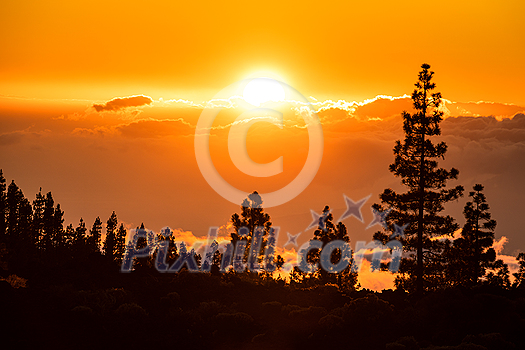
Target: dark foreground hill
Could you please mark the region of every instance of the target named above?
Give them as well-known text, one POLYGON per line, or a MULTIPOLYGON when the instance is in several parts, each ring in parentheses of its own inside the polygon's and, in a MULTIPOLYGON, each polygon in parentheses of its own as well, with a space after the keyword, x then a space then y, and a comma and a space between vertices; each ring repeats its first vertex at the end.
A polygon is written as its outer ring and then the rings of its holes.
MULTIPOLYGON (((287 285, 282 281, 262 278, 253 274, 210 274, 181 272, 177 274, 163 274, 147 270, 124 274, 114 271, 106 274, 88 286, 82 283, 82 273, 66 282, 56 278, 47 278, 44 271, 24 288, 14 288, 5 281, 0 282, 0 290, 3 348, 104 349, 136 348, 217 349, 423 349, 525 349, 525 341, 522 335, 525 328, 525 292, 519 289, 509 290, 484 289, 435 292, 418 299, 405 293, 392 291, 378 293, 359 291, 348 294, 340 293, 335 284, 302 289, 287 285)), ((52 275, 61 274, 55 270, 52 275)))

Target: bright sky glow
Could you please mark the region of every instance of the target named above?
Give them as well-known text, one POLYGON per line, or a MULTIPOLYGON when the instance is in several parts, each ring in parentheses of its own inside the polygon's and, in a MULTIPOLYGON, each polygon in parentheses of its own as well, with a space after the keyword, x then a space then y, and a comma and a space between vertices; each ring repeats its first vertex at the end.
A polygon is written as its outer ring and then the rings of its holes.
POLYGON ((245 87, 243 93, 243 99, 247 102, 253 105, 258 107, 263 104, 270 101, 281 101, 285 99, 285 92, 283 86, 277 81, 273 79, 269 78, 255 78, 250 81, 245 87))

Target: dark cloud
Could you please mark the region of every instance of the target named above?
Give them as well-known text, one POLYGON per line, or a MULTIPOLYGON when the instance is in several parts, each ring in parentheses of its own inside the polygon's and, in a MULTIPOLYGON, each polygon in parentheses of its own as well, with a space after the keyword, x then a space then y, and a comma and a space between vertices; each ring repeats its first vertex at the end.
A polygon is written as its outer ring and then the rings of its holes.
POLYGON ((134 96, 120 98, 115 98, 109 101, 104 104, 93 104, 93 108, 98 112, 105 111, 114 111, 129 107, 138 107, 146 105, 151 104, 153 101, 151 97, 142 95, 134 96))

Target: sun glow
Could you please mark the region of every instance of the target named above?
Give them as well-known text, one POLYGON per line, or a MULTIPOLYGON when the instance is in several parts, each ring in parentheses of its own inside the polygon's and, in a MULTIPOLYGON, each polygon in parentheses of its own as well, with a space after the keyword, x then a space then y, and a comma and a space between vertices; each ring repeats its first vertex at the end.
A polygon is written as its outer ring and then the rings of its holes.
POLYGON ((254 78, 244 87, 243 94, 243 99, 247 102, 253 105, 258 107, 263 104, 270 101, 283 101, 286 95, 283 86, 278 81, 271 78, 254 78))

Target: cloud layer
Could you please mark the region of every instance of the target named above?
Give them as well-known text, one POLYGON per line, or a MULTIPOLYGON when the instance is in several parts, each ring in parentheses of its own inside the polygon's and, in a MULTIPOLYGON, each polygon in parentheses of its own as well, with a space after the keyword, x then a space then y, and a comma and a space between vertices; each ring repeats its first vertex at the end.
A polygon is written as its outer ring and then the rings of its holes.
MULTIPOLYGON (((147 227, 158 231, 163 226, 178 227, 196 237, 205 237, 210 226, 222 226, 240 207, 226 201, 211 189, 204 179, 196 163, 193 139, 197 122, 204 106, 225 107, 213 125, 210 140, 212 159, 222 177, 242 191, 270 192, 287 184, 301 169, 308 150, 308 134, 301 114, 305 104, 289 103, 282 130, 268 123, 255 123, 249 132, 248 151, 253 160, 260 163, 270 162, 282 155, 284 159, 284 177, 251 179, 236 170, 228 156, 228 132, 239 113, 234 99, 221 102, 200 103, 184 100, 155 101, 145 96, 133 96, 111 100, 98 106, 100 111, 115 111, 119 113, 98 113, 90 101, 59 103, 15 100, 0 104, 2 127, 0 131, 0 162, 7 180, 15 179, 30 201, 41 186, 44 191, 51 191, 65 210, 66 223, 76 224, 81 216, 89 224, 98 216, 108 216, 116 209, 120 218, 134 227, 144 222, 147 227), (140 115, 134 114, 139 106, 147 106, 140 115)), ((401 111, 412 107, 408 96, 396 97, 378 96, 364 102, 324 101, 311 103, 322 121, 324 133, 324 152, 323 161, 315 178, 302 194, 285 205, 268 210, 275 225, 281 227, 282 232, 301 233, 299 245, 312 237, 312 232, 305 229, 311 221, 310 209, 320 212, 328 204, 338 218, 345 210, 343 193, 356 200, 373 194, 367 206, 378 202, 378 195, 386 188, 402 189, 398 180, 388 170, 395 140, 403 137, 401 111)), ((519 206, 525 193, 525 184, 522 180, 525 169, 525 115, 516 111, 523 108, 504 104, 472 103, 461 104, 461 113, 454 102, 446 102, 447 117, 442 123, 442 138, 449 145, 449 152, 439 165, 459 168, 461 177, 451 185, 463 184, 468 192, 476 182, 484 185, 493 216, 497 221, 496 237, 508 236, 508 242, 500 253, 508 261, 525 247, 525 237, 519 218, 521 214, 519 206), (489 107, 486 113, 473 109, 489 107)), ((344 220, 352 241, 370 241, 373 233, 354 218, 344 220)), ((468 198, 463 198, 446 207, 461 226, 464 222, 462 210, 468 198)), ((294 261, 295 250, 286 248, 281 251, 289 264, 294 261)), ((372 219, 369 209, 362 209, 367 223, 372 219)), ((282 246, 287 238, 283 234, 277 246, 282 246)))

